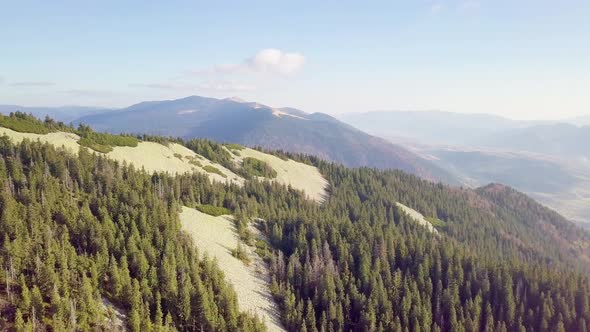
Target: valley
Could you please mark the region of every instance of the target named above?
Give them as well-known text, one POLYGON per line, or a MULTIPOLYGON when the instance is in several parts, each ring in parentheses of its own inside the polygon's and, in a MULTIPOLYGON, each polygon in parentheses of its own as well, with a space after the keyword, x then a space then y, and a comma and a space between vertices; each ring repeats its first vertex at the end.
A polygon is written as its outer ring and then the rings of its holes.
POLYGON ((486 114, 463 114, 435 111, 413 112, 384 111, 350 114, 342 118, 349 123, 368 132, 385 138, 394 143, 400 145, 446 170, 462 185, 474 188, 494 182, 507 184, 524 192, 573 221, 583 224, 590 222, 590 165, 587 160, 588 152, 584 143, 588 134, 588 127, 565 124, 560 122, 518 121, 486 114))
POLYGON ((485 148, 432 146, 414 146, 413 151, 432 160, 452 173, 465 185, 472 187, 479 187, 492 182, 508 184, 528 194, 535 199, 565 216, 571 220, 582 223, 590 220, 590 169, 586 163, 565 158, 526 152, 519 152, 485 148))

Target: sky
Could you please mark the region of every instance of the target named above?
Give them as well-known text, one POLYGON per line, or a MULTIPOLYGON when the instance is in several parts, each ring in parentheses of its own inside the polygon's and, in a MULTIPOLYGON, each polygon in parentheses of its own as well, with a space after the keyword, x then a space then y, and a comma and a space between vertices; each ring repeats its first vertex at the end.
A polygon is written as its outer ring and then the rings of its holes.
POLYGON ((490 113, 517 119, 560 119, 590 114, 590 1, 469 0, 343 1, 148 1, 78 1, 0 1, 0 104, 15 104, 27 106, 50 106, 73 105, 120 107, 147 100, 173 99, 193 95, 223 98, 233 96, 278 107, 289 106, 307 111, 334 114, 380 110, 438 110, 467 113, 490 113))

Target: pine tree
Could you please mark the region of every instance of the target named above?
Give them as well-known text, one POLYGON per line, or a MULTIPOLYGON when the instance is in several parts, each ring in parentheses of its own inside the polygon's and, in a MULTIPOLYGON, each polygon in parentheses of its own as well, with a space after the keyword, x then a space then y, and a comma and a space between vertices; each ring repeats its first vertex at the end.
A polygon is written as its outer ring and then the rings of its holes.
POLYGON ((141 320, 140 315, 137 309, 136 310, 135 308, 130 310, 128 321, 128 326, 131 331, 136 332, 141 331, 140 326, 141 328, 141 320))
POLYGON ((20 309, 17 309, 15 313, 15 319, 14 326, 16 331, 18 332, 25 331, 25 323, 23 318, 22 313, 20 309))
POLYGON ((43 317, 44 308, 44 304, 42 296, 39 288, 35 285, 31 294, 31 300, 32 308, 37 316, 39 317, 43 317))

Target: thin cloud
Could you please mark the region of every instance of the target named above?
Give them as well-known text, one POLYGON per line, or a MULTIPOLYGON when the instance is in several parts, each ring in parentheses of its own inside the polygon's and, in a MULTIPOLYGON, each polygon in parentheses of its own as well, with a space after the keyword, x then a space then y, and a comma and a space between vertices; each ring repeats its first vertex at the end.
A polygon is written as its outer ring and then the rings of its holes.
POLYGON ((295 74, 302 70, 305 63, 305 58, 303 54, 297 53, 285 52, 278 49, 270 48, 261 50, 254 55, 238 63, 227 63, 215 65, 209 68, 199 69, 191 71, 192 74, 200 75, 207 74, 225 74, 248 73, 263 73, 287 76, 295 74))
POLYGON ((20 87, 42 87, 55 86, 56 84, 55 82, 45 81, 22 81, 18 82, 14 82, 10 84, 11 86, 20 87))
POLYGON ((129 84, 130 87, 151 89, 170 90, 186 91, 195 90, 203 90, 223 92, 240 92, 256 90, 254 86, 244 83, 232 81, 213 81, 211 82, 206 82, 198 84, 185 84, 153 83, 129 84))
POLYGON ((443 10, 444 6, 443 4, 439 3, 435 3, 431 5, 429 9, 431 14, 437 14, 443 10))
POLYGON ((481 1, 477 0, 465 0, 461 2, 459 7, 463 10, 475 10, 480 8, 481 6, 481 1))
POLYGON ((161 89, 174 90, 185 89, 188 87, 184 86, 177 85, 165 83, 140 83, 138 84, 129 84, 130 87, 137 88, 161 89))
POLYGON ((61 91, 62 93, 70 95, 88 97, 111 97, 118 94, 114 91, 109 90, 89 89, 69 89, 71 90, 67 90, 61 91))
POLYGON ((252 91, 256 89, 254 86, 242 83, 236 82, 209 82, 198 85, 198 89, 202 90, 206 90, 222 92, 243 92, 252 91))
POLYGON ((444 3, 446 2, 439 0, 434 0, 428 4, 428 9, 431 15, 436 15, 446 10, 457 10, 467 12, 471 11, 475 11, 481 8, 482 2, 481 0, 461 0, 444 3))

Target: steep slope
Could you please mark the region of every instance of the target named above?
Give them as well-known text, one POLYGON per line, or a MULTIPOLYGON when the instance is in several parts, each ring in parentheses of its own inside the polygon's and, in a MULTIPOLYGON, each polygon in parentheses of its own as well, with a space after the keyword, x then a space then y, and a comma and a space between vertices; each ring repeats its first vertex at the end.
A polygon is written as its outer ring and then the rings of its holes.
POLYGON ((197 247, 203 248, 201 254, 216 259, 229 282, 233 285, 236 290, 239 306, 242 311, 260 316, 270 332, 284 331, 278 318, 280 313, 273 300, 268 285, 268 277, 265 265, 249 246, 243 245, 251 262, 247 265, 234 256, 228 248, 235 249, 239 239, 231 216, 211 216, 191 208, 183 207, 180 216, 182 229, 191 235, 197 247))
POLYGON ((431 232, 437 233, 437 231, 431 223, 427 221, 427 219, 419 212, 413 209, 398 202, 397 205, 398 207, 412 218, 419 224, 427 229, 431 232))
POLYGON ((148 102, 137 104, 125 109, 79 118, 78 122, 88 124, 99 131, 141 133, 189 138, 207 138, 223 142, 233 142, 247 145, 309 154, 344 164, 350 167, 367 166, 381 168, 398 168, 427 178, 452 182, 451 176, 428 161, 397 145, 392 144, 353 128, 325 114, 318 113, 308 114, 298 110, 287 108, 274 108, 256 103, 239 102, 234 99, 216 99, 193 96, 177 100, 148 102))
MULTIPOLYGON (((9 270, 0 277, 3 286, 0 290, 0 331, 116 331, 118 322, 124 319, 124 326, 131 331, 173 330, 186 331, 204 330, 265 331, 262 323, 252 315, 241 312, 238 307, 236 294, 214 261, 199 258, 192 242, 182 230, 178 216, 180 202, 166 182, 175 179, 162 173, 159 178, 83 151, 76 155, 48 144, 26 140, 16 145, 3 135, 0 139, 0 183, 5 190, 0 191, 2 218, 0 225, 0 265, 9 270)), ((205 181, 207 177, 193 176, 205 181)))
MULTIPOLYGON (((568 248, 572 252, 577 253, 578 257, 590 265, 590 235, 554 211, 547 208, 539 204, 524 194, 504 185, 498 184, 490 184, 476 190, 476 192, 488 201, 492 203, 490 210, 499 218, 509 221, 513 221, 512 227, 528 227, 534 229, 534 232, 545 238, 544 244, 554 243, 563 248, 568 248)), ((521 238, 521 243, 528 244, 534 243, 521 238)), ((508 232, 507 236, 511 236, 508 232)))
MULTIPOLYGON (((401 172, 364 169, 348 170, 319 162, 319 167, 332 185, 332 194, 315 218, 309 216, 307 210, 300 211, 307 217, 279 220, 268 219, 267 231, 271 234, 271 243, 280 248, 286 257, 272 263, 280 294, 287 308, 284 312, 291 318, 286 324, 290 330, 297 331, 301 324, 310 325, 308 309, 296 310, 312 306, 318 316, 327 315, 334 306, 342 305, 343 319, 334 318, 319 326, 332 324, 337 329, 370 330, 378 324, 388 331, 419 328, 425 330, 456 331, 462 328, 472 331, 484 330, 499 326, 507 330, 556 330, 560 326, 573 331, 587 326, 586 319, 560 323, 559 315, 542 310, 539 304, 557 300, 539 300, 546 295, 534 295, 531 290, 577 279, 567 274, 576 266, 587 271, 588 264, 578 257, 585 254, 582 249, 589 241, 582 231, 575 240, 586 244, 579 246, 553 240, 535 220, 536 216, 509 218, 495 212, 494 204, 477 192, 432 184, 401 172), (415 209, 427 217, 437 217, 445 225, 439 228, 440 239, 423 228, 396 207, 396 201, 415 209), (485 317, 494 317, 496 308, 509 308, 498 322, 491 323, 481 316, 457 315, 455 310, 472 313, 471 309, 454 309, 464 303, 480 302, 477 312, 486 312, 485 317), (413 288, 423 290, 428 296, 426 308, 406 295, 413 288), (365 300, 376 305, 368 312, 355 309, 365 300), (407 307, 423 308, 428 314, 422 315, 419 310, 403 309, 395 316, 401 302, 407 307), (538 288, 531 283, 531 278, 549 278, 538 288), (441 265, 436 257, 442 257, 453 266, 441 265), (554 272, 541 272, 546 264, 555 268, 554 272), (505 264, 519 266, 516 270, 506 271, 505 264), (454 245, 460 246, 462 255, 452 249, 454 245), (426 256, 427 260, 416 259, 426 256)), ((576 317, 586 316, 587 305, 576 310, 576 317)), ((564 225, 573 225, 564 219, 564 225)))
MULTIPOLYGON (((590 244, 590 234, 562 216, 538 203, 524 194, 504 185, 494 184, 476 190, 460 187, 437 185, 399 171, 389 171, 381 172, 368 170, 353 173, 354 180, 342 178, 338 176, 326 177, 332 187, 332 194, 327 202, 341 208, 346 203, 334 202, 346 198, 347 194, 338 191, 339 183, 353 181, 353 186, 358 186, 358 193, 354 196, 354 200, 361 200, 366 207, 353 211, 356 217, 376 212, 371 209, 382 209, 381 205, 386 205, 385 210, 393 202, 398 202, 418 212, 426 219, 435 218, 444 222, 444 228, 437 228, 440 234, 444 234, 458 241, 480 255, 505 259, 516 257, 535 257, 555 263, 568 261, 586 271, 590 271, 590 244), (365 185, 363 177, 371 179, 370 185, 365 185)), ((323 174, 339 173, 332 166, 319 164, 323 174)))

